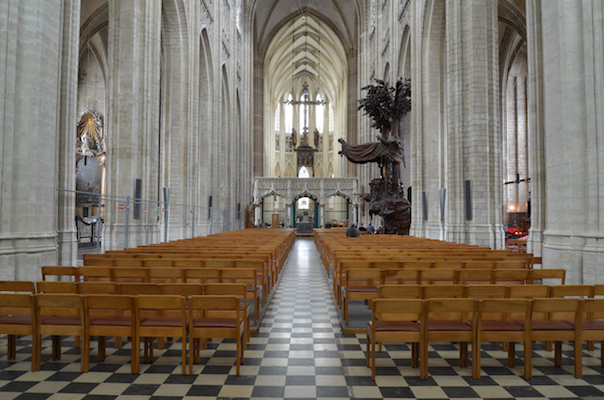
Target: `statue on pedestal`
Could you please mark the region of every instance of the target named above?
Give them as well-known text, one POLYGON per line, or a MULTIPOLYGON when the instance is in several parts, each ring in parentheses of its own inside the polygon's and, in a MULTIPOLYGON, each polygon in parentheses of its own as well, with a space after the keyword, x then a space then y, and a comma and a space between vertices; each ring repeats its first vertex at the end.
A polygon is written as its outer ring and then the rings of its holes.
POLYGON ((359 101, 359 110, 363 110, 373 120, 372 127, 379 129, 381 134, 377 136, 378 141, 357 145, 351 145, 339 138, 342 148, 339 154, 346 156, 351 162, 361 164, 372 162, 378 163, 382 177, 370 181, 371 193, 363 198, 369 202, 369 211, 371 215, 381 215, 384 225, 376 233, 408 235, 411 222, 411 205, 405 194, 404 188, 400 178, 400 164, 405 162, 404 157, 403 145, 400 139, 398 129, 400 119, 411 110, 411 83, 409 79, 405 80, 399 79, 394 87, 388 87, 384 81, 376 79, 376 85, 370 85, 362 88, 369 91, 367 97, 359 101))

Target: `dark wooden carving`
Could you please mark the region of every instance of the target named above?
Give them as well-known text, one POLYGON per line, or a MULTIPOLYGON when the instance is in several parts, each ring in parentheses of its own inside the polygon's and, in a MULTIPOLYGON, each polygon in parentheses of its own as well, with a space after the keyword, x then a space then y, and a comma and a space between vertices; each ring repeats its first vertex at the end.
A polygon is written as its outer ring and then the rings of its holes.
POLYGON ((351 145, 339 138, 342 148, 339 154, 346 156, 350 162, 361 164, 368 163, 377 163, 381 173, 381 177, 370 182, 371 194, 364 197, 364 200, 369 202, 369 212, 373 215, 380 215, 384 224, 377 233, 408 235, 411 222, 411 205, 405 194, 404 186, 400 180, 400 164, 405 162, 404 157, 403 145, 398 132, 399 121, 411 108, 411 87, 410 80, 399 79, 395 87, 388 87, 384 81, 376 80, 377 85, 364 86, 363 90, 368 90, 368 96, 360 101, 359 110, 363 109, 373 121, 372 127, 379 129, 381 134, 377 136, 378 141, 357 145, 351 145))

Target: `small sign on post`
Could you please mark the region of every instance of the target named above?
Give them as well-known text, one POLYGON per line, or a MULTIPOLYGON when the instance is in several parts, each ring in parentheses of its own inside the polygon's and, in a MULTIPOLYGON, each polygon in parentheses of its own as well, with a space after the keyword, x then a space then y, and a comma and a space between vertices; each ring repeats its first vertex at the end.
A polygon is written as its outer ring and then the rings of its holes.
POLYGON ((119 204, 118 207, 118 209, 122 210, 125 209, 125 205, 123 204, 119 204))

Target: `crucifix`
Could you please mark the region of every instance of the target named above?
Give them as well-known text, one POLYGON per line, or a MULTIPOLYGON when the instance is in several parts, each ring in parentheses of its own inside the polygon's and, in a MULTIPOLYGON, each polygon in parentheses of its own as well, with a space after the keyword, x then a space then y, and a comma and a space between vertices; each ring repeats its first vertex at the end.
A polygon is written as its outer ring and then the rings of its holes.
POLYGON ((323 100, 315 101, 310 100, 310 97, 308 89, 308 84, 305 82, 303 86, 303 93, 300 101, 291 100, 285 102, 285 104, 292 105, 303 105, 304 121, 304 125, 302 128, 302 130, 304 137, 307 137, 308 131, 309 109, 307 108, 311 105, 324 105, 327 103, 323 100))
POLYGON ((84 103, 86 104, 88 109, 90 109, 90 104, 94 103, 94 101, 91 101, 89 97, 88 100, 84 103))

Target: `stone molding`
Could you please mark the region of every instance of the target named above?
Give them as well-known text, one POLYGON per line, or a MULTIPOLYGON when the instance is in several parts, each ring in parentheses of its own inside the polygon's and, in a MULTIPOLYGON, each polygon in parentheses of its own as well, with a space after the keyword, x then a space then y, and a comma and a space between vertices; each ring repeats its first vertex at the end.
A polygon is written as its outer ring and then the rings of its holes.
POLYGON ((290 204, 302 197, 310 197, 321 205, 324 205, 328 197, 338 195, 346 199, 354 205, 358 205, 359 199, 358 182, 358 178, 256 178, 254 182, 254 203, 259 204, 266 197, 273 195, 284 197, 286 204, 290 204))

